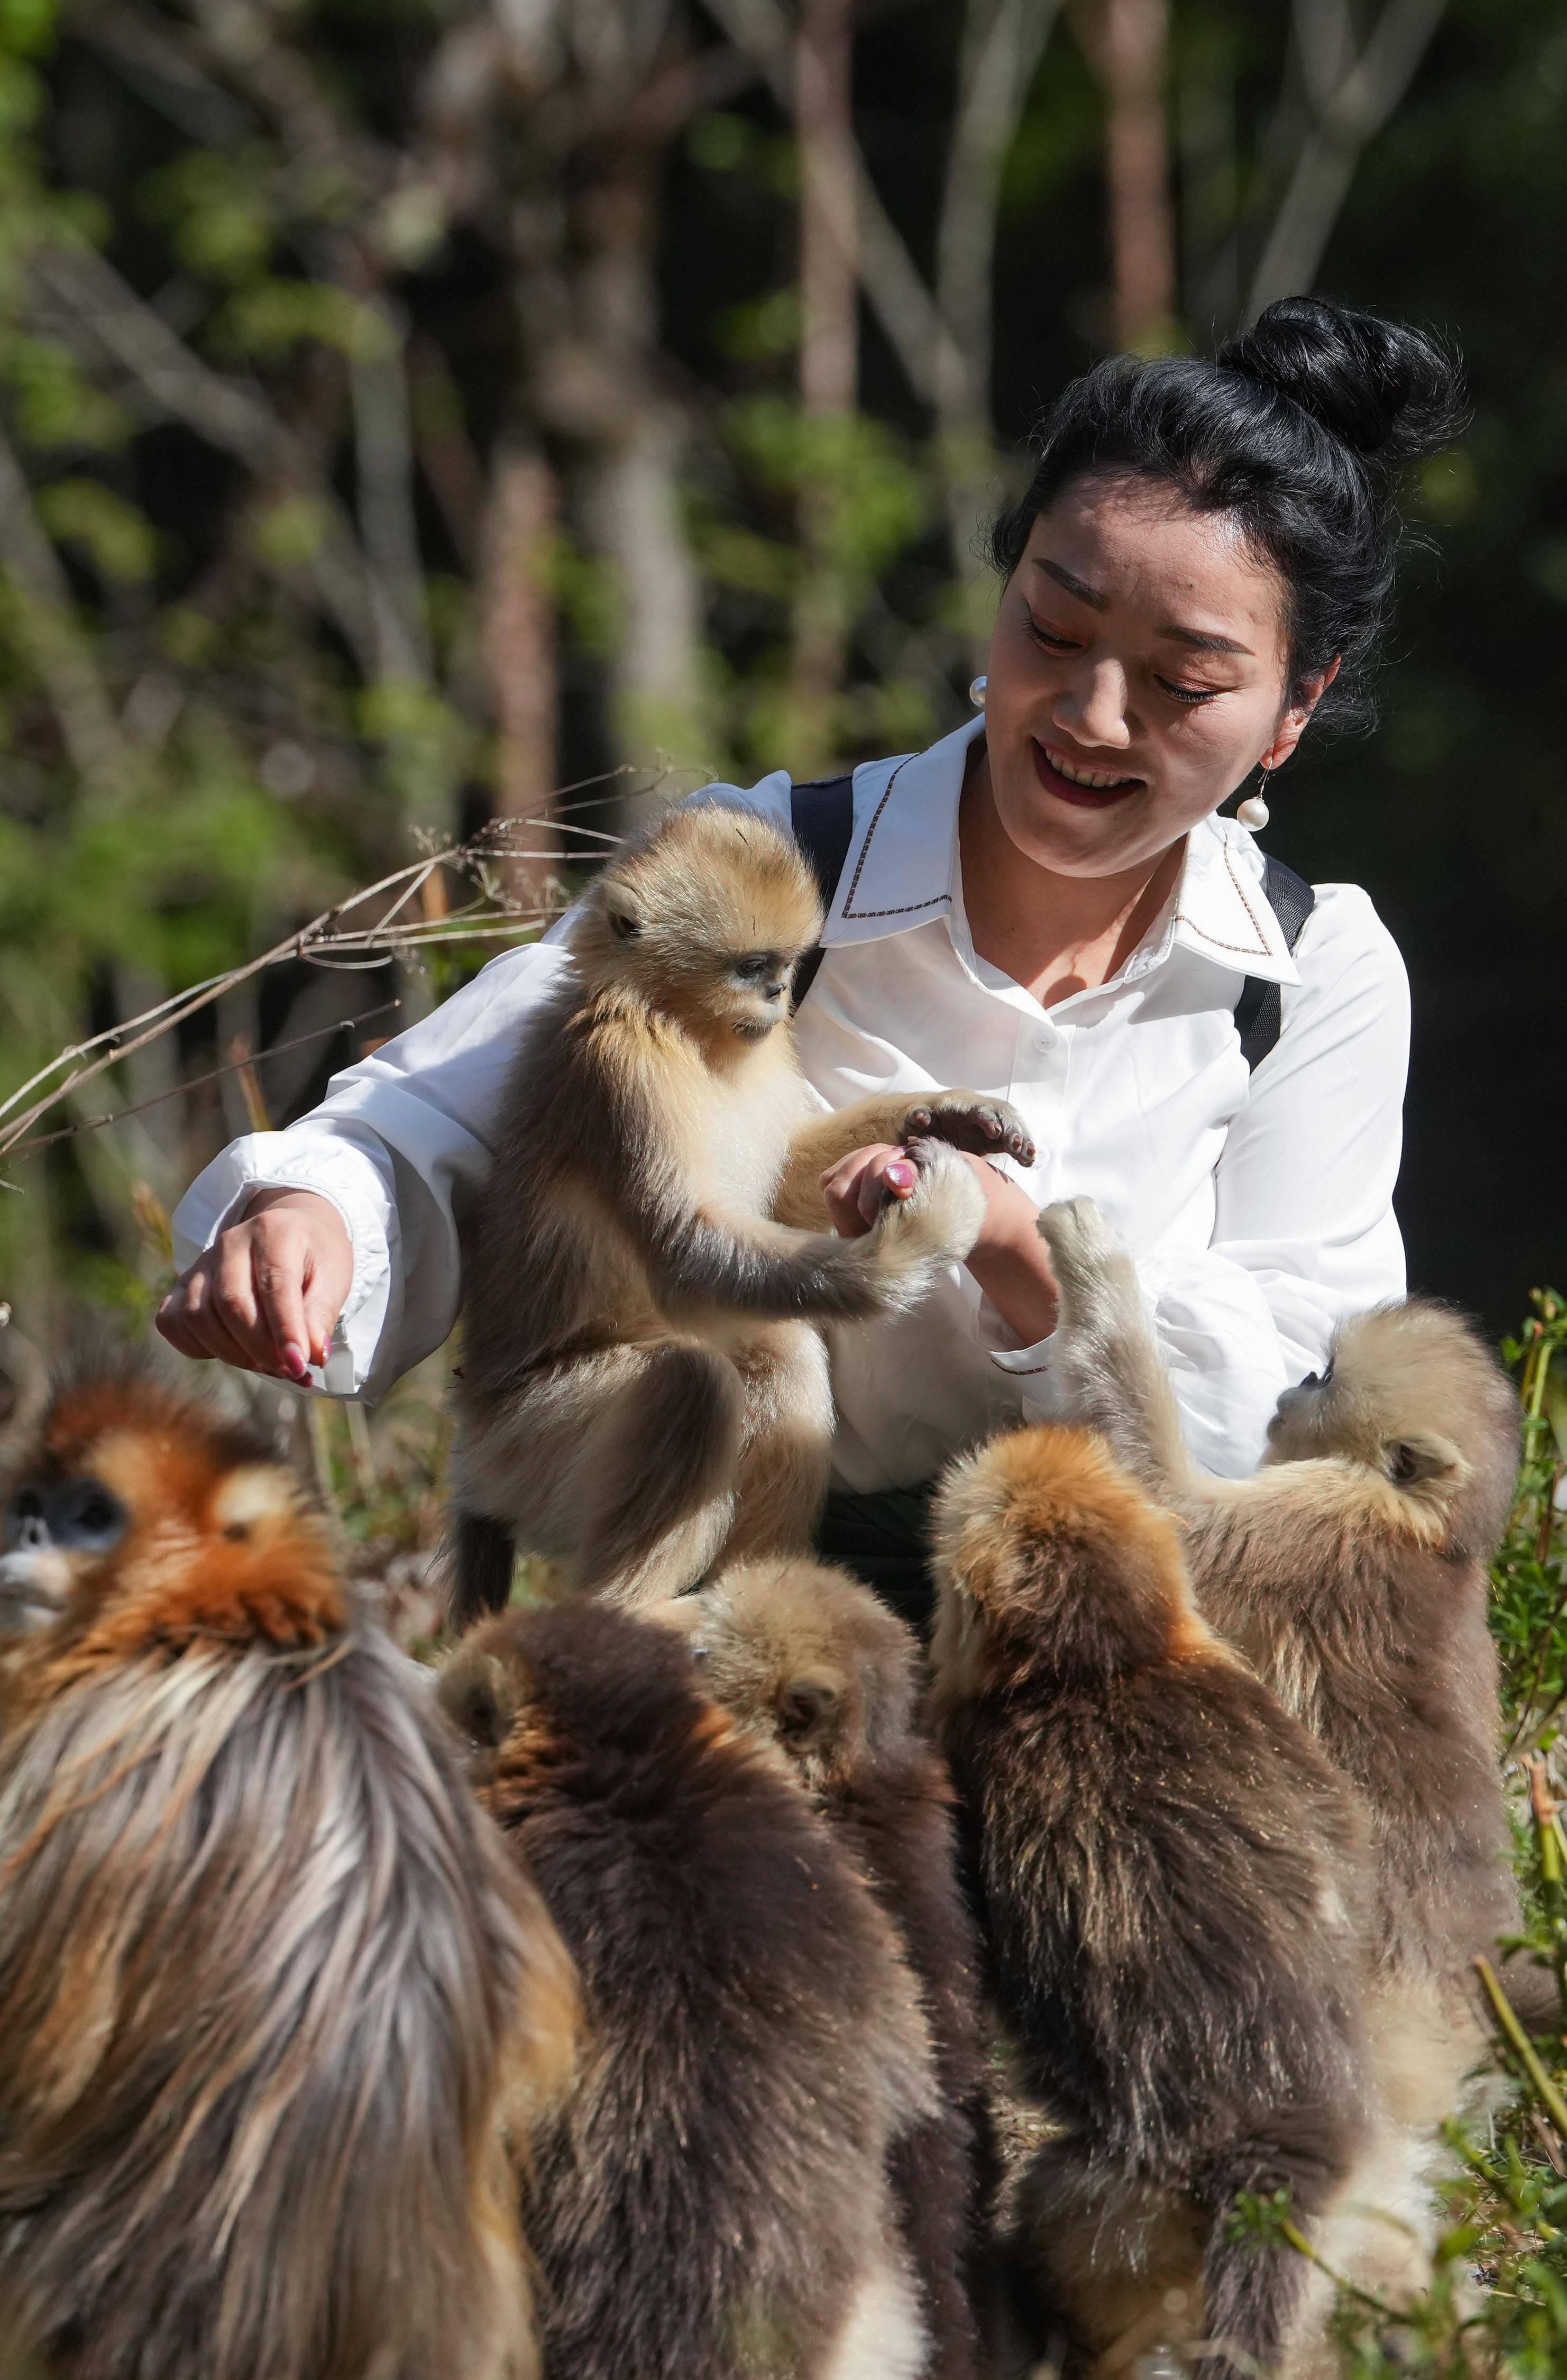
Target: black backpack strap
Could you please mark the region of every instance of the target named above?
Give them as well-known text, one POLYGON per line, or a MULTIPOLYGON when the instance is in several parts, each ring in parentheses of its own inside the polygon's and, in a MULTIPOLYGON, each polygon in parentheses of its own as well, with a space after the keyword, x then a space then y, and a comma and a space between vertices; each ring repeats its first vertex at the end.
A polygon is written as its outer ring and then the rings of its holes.
MULTIPOLYGON (((1282 1024, 1281 987, 1277 983, 1249 976, 1245 981, 1233 1010, 1234 1022, 1248 1069, 1253 1071, 1278 1043, 1282 1024)), ((1316 895, 1312 887, 1283 863, 1265 854, 1263 890, 1282 930, 1288 950, 1293 953, 1304 926, 1315 906, 1316 895)))
MULTIPOLYGON (((791 820, 793 831, 815 874, 825 910, 831 906, 846 860, 853 833, 853 772, 830 778, 794 783, 791 793, 791 820)), ((803 954, 796 966, 793 989, 793 1008, 797 1012, 814 980, 824 953, 820 943, 803 954)))

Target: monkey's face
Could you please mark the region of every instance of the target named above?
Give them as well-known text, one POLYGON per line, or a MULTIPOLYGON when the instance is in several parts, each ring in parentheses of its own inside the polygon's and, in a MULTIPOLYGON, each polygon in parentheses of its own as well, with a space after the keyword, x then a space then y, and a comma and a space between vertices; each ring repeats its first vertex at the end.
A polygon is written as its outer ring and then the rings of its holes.
POLYGON ((1476 1335, 1462 1318, 1432 1302, 1413 1300, 1353 1318, 1335 1333, 1327 1370, 1283 1392, 1269 1428, 1268 1464, 1332 1456, 1372 1471, 1423 1504, 1448 1509, 1460 1500, 1476 1471, 1500 1448, 1503 1472, 1511 1472, 1511 1446, 1516 1433, 1516 1399, 1476 1335))
POLYGON ((821 913, 814 881, 794 842, 757 817, 710 805, 676 812, 599 878, 572 932, 572 948, 591 987, 625 983, 648 1002, 704 1032, 752 1040, 763 1038, 789 1016, 789 992, 796 961, 817 941, 821 913))
POLYGON ((64 1609, 75 1586, 124 1536, 130 1517, 119 1497, 91 1471, 79 1475, 31 1479, 17 1491, 6 1516, 0 1563, 0 1633, 27 1633, 50 1623, 64 1609))
POLYGON ((116 1591, 134 1594, 152 1583, 164 1589, 200 1572, 209 1600, 215 1587, 249 1600, 285 1550, 295 1572, 301 1550, 326 1562, 327 1549, 322 1525, 291 1471, 262 1458, 221 1423, 145 1384, 108 1383, 74 1392, 58 1401, 46 1418, 41 1445, 12 1496, 6 1516, 0 1561, 0 1633, 28 1635, 69 1615, 89 1621, 116 1591))
POLYGON ((909 1630, 846 1573, 807 1560, 779 1560, 741 1566, 702 1591, 677 1598, 647 1614, 687 1638, 702 1687, 755 1740, 781 1750, 811 1790, 827 1790, 905 1734, 912 1721, 915 1646, 909 1630))

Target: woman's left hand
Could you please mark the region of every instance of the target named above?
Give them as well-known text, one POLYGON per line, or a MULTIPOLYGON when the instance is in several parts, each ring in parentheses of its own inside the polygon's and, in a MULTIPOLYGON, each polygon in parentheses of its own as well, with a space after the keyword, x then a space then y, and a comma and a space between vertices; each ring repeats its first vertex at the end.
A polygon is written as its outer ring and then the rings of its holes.
MULTIPOLYGON (((1056 1327, 1059 1293, 1045 1244, 1037 1232, 1038 1208, 1019 1186, 982 1157, 965 1156, 985 1190, 986 1210, 980 1232, 966 1260, 969 1271, 1025 1346, 1048 1338, 1056 1327)), ((904 1148, 878 1143, 854 1150, 823 1173, 820 1185, 835 1230, 841 1236, 860 1236, 870 1230, 888 1194, 901 1199, 912 1195, 918 1173, 904 1148)))

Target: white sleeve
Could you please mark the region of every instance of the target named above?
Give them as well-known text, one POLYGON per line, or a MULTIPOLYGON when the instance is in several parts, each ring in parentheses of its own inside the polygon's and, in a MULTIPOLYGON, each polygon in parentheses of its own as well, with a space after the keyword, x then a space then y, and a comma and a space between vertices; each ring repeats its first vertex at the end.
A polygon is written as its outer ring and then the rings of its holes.
MULTIPOLYGON (((1400 953, 1360 888, 1323 885, 1294 952, 1301 984, 1282 988, 1281 1038, 1255 1073, 1248 1097, 1231 1124, 1216 1171, 1214 1232, 1208 1248, 1154 1250, 1138 1258, 1137 1274, 1169 1366, 1195 1460, 1219 1475, 1245 1476, 1257 1463, 1279 1392, 1323 1364, 1333 1328, 1343 1316, 1404 1293, 1404 1253, 1391 1202, 1400 1158, 1409 1037, 1409 986, 1400 953)), ((1052 1419, 1048 1344, 993 1359, 1017 1374, 1029 1418, 1052 1419)))
POLYGON ((343 1216, 354 1246, 354 1273, 342 1327, 353 1362, 355 1391, 375 1397, 448 1335, 460 1301, 460 1268, 453 1199, 482 1176, 490 1162, 492 1128, 518 1042, 571 962, 567 951, 548 941, 504 953, 424 1021, 333 1078, 323 1103, 285 1131, 247 1135, 225 1149, 193 1183, 174 1219, 176 1261, 182 1269, 215 1239, 255 1189, 269 1185, 309 1189, 329 1199, 343 1216))
MULTIPOLYGON (((173 1219, 176 1262, 183 1271, 213 1241, 256 1189, 273 1186, 309 1189, 330 1200, 343 1216, 354 1247, 354 1273, 341 1327, 353 1365, 353 1392, 374 1398, 449 1335, 461 1300, 460 1260, 453 1201, 482 1177, 491 1161, 492 1126, 519 1041, 570 964, 560 920, 541 942, 502 954, 426 1020, 334 1077, 322 1104, 282 1132, 250 1135, 230 1145, 193 1183, 173 1219)), ((749 790, 715 784, 696 796, 759 808, 787 822, 789 779, 774 773, 749 790)))

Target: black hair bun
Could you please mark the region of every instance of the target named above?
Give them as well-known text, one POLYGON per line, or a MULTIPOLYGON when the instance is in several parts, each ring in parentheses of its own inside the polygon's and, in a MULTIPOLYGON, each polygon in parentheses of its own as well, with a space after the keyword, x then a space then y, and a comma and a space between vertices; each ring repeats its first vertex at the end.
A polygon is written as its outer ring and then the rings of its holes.
POLYGON ((1433 452, 1451 443, 1465 419, 1462 373, 1457 361, 1426 333, 1310 298, 1297 297, 1273 302, 1252 327, 1225 345, 1216 361, 1289 397, 1372 468, 1390 474, 1410 457, 1433 452))

